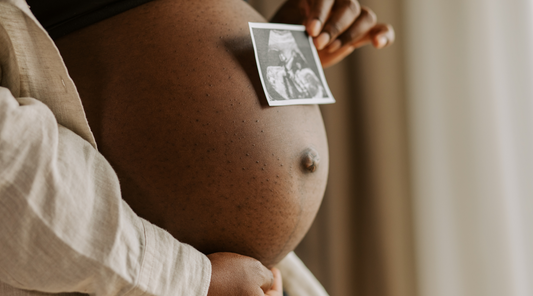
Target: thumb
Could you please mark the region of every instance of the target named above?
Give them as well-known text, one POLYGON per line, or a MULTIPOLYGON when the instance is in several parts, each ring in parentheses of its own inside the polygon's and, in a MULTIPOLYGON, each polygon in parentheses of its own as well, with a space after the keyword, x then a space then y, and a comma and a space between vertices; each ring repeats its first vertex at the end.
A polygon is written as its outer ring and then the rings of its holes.
POLYGON ((273 272, 270 270, 263 266, 262 267, 262 272, 263 278, 261 286, 260 286, 264 293, 265 291, 265 293, 270 290, 271 290, 274 283, 275 278, 273 272))
POLYGON ((266 292, 265 296, 282 296, 283 294, 282 279, 280 271, 276 268, 272 268, 272 272, 274 277, 274 282, 270 291, 266 292))

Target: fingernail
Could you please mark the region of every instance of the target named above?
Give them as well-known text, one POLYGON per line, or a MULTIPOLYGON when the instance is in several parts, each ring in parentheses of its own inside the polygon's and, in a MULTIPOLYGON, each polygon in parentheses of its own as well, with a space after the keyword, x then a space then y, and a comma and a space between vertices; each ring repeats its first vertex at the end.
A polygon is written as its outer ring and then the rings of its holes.
POLYGON ((378 48, 382 48, 386 46, 388 42, 387 38, 383 36, 382 36, 378 38, 378 48))
POLYGON ((339 49, 342 45, 342 42, 338 39, 337 39, 328 46, 327 51, 328 53, 332 53, 339 49))
POLYGON ((313 19, 309 24, 310 31, 310 35, 313 37, 316 37, 320 32, 321 28, 321 24, 320 20, 316 19, 313 19))
POLYGON ((315 39, 315 46, 316 46, 318 50, 322 50, 327 44, 330 40, 330 36, 329 33, 323 32, 315 39))

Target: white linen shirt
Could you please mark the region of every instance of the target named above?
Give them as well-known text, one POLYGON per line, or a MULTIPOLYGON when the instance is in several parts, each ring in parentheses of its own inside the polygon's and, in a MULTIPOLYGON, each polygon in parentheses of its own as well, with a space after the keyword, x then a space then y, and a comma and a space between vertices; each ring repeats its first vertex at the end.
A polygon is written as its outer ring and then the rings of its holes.
MULTIPOLYGON (((88 125, 78 93, 53 42, 32 14, 24 0, 0 0, 0 292, 0 296, 77 295, 84 293, 95 295, 207 295, 211 273, 211 265, 207 257, 187 244, 181 243, 164 230, 137 216, 122 199, 118 178, 110 165, 97 150, 95 141, 88 125)), ((325 291, 294 253, 290 253, 278 266, 282 272, 285 290, 292 296, 327 296, 325 291)))

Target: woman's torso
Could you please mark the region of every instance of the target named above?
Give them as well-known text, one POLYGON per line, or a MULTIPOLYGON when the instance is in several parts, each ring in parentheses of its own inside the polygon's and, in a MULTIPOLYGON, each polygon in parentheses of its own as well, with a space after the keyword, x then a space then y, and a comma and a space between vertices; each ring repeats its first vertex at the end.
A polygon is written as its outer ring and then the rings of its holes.
POLYGON ((247 22, 264 22, 263 18, 241 0, 221 0, 191 1, 160 0, 148 3, 68 35, 56 41, 80 93, 89 121, 100 149, 116 170, 120 180, 124 198, 137 214, 166 229, 178 239, 194 246, 204 253, 229 251, 255 257, 268 266, 275 264, 297 245, 307 231, 318 209, 325 189, 328 167, 327 141, 319 109, 316 105, 277 107, 268 107, 260 84, 247 22), (305 168, 319 161, 315 172, 305 168))

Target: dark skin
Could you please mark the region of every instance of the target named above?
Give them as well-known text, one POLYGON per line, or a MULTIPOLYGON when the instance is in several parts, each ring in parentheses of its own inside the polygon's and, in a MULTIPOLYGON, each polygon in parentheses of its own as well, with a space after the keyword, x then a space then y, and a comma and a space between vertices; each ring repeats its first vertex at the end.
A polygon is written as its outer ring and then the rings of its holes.
MULTIPOLYGON (((151 2, 73 33, 55 41, 76 84, 88 118, 101 152, 110 162, 120 178, 123 197, 138 215, 167 230, 180 241, 188 243, 209 256, 213 269, 209 295, 281 295, 281 278, 274 280, 269 269, 295 248, 310 227, 321 201, 327 180, 328 162, 327 142, 319 108, 313 105, 273 108, 267 106, 257 73, 247 21, 264 22, 262 17, 240 0, 208 0, 200 2, 181 0, 162 0, 151 2)), ((308 22, 313 33, 327 32, 332 38, 326 43, 317 38, 323 49, 321 55, 330 61, 344 57, 344 49, 383 37, 366 24, 368 31, 354 39, 343 39, 343 32, 333 33, 326 17, 316 15, 326 25, 318 30, 312 14, 307 18, 300 14, 301 23, 308 22), (331 50, 336 40, 345 40, 341 47, 331 50)), ((329 15, 335 22, 344 21, 336 27, 351 30, 354 22, 366 25, 365 18, 354 14, 351 20, 329 6, 329 15)), ((301 8, 302 1, 288 1, 301 8)), ((275 17, 280 21, 284 18, 279 14, 275 17)), ((316 7, 308 11, 322 11, 316 7)), ((320 6, 330 2, 321 1, 320 6)))
POLYGON ((377 22, 377 16, 369 7, 361 6, 356 0, 287 0, 270 21, 273 22, 305 25, 308 34, 312 36, 320 57, 323 67, 328 67, 337 63, 346 57, 357 48, 370 44, 379 49, 389 46, 395 41, 395 32, 391 25, 377 22))
POLYGON ((138 215, 167 230, 179 240, 190 244, 205 254, 224 251, 251 256, 270 268, 293 250, 308 229, 318 209, 326 184, 328 161, 327 141, 320 113, 316 105, 271 108, 266 106, 264 95, 258 91, 259 81, 246 20, 265 21, 242 1, 204 1, 202 5, 188 1, 166 1, 151 2, 72 34, 56 42, 77 86, 100 150, 113 166, 120 178, 123 197, 138 215), (320 157, 320 167, 312 173, 302 169, 301 161, 309 149, 315 149, 320 157))
POLYGON ((233 253, 223 253, 219 252, 208 255, 208 257, 211 261, 213 269, 210 288, 207 296, 244 295, 252 295, 283 296, 281 273, 275 267, 268 271, 260 262, 252 258, 233 253), (237 285, 233 285, 228 283, 240 283, 237 285))

